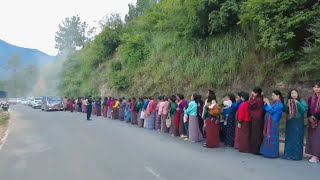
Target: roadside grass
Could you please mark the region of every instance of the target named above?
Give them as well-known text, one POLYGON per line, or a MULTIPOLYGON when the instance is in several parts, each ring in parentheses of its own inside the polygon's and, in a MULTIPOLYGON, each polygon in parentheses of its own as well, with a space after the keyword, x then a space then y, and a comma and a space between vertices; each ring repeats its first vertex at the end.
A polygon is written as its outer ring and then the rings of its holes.
POLYGON ((9 113, 4 111, 1 109, 0 110, 0 126, 4 126, 8 124, 9 117, 9 113))

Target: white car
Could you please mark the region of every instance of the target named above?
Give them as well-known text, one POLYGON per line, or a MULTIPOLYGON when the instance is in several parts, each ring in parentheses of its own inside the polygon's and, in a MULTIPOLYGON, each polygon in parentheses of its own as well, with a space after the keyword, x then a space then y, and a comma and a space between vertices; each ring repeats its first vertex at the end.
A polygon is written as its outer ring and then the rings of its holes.
POLYGON ((42 98, 44 97, 36 97, 32 100, 31 105, 31 107, 35 109, 37 108, 41 108, 42 102, 42 98))
POLYGON ((29 97, 27 100, 27 104, 28 106, 32 106, 32 102, 34 98, 35 97, 29 97))
POLYGON ((23 105, 27 105, 28 104, 28 100, 24 99, 22 100, 21 101, 22 106, 23 105))

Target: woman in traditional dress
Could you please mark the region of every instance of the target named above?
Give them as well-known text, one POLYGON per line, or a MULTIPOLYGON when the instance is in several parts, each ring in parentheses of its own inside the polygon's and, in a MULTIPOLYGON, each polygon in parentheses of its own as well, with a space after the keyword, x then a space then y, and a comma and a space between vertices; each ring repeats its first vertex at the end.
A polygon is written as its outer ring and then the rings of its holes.
POLYGON ((188 138, 190 142, 199 142, 203 140, 203 138, 202 133, 201 133, 199 128, 198 113, 198 104, 197 106, 198 99, 198 95, 194 93, 191 97, 191 101, 190 102, 189 101, 188 108, 183 112, 189 116, 188 135, 189 135, 188 138))
POLYGON ((156 114, 155 125, 155 129, 158 131, 160 131, 161 127, 161 114, 160 109, 161 111, 160 107, 161 109, 160 105, 163 105, 163 97, 161 96, 158 97, 158 102, 155 103, 157 103, 156 108, 156 114))
POLYGON ((238 128, 237 148, 238 148, 240 152, 247 153, 251 152, 250 151, 250 136, 251 132, 250 128, 251 126, 251 122, 249 108, 249 93, 245 92, 240 92, 239 95, 241 99, 242 102, 239 107, 237 117, 238 121, 237 130, 238 128))
POLYGON ((78 97, 77 100, 77 105, 76 103, 77 107, 77 112, 82 112, 81 106, 82 108, 82 102, 80 97, 78 97))
POLYGON ((138 126, 142 128, 144 123, 144 121, 141 117, 141 114, 143 109, 144 101, 142 97, 140 97, 136 107, 136 112, 138 112, 137 115, 138 126))
POLYGON ((264 157, 272 158, 276 158, 279 157, 279 128, 280 122, 284 108, 284 100, 280 91, 278 90, 274 90, 272 94, 272 98, 274 102, 271 106, 269 99, 265 98, 264 99, 264 104, 265 102, 264 108, 266 112, 267 113, 265 118, 264 133, 264 137, 260 152, 264 157))
POLYGON ((223 134, 225 146, 234 147, 235 131, 235 112, 236 114, 235 107, 235 96, 232 94, 228 94, 224 96, 224 100, 223 104, 224 106, 223 111, 223 115, 224 123, 223 130, 224 136, 223 134))
POLYGON ((95 102, 96 110, 96 114, 97 116, 101 116, 101 98, 97 98, 97 101, 95 102))
POLYGON ((94 100, 93 98, 92 105, 92 113, 93 115, 97 115, 97 108, 96 104, 98 100, 97 99, 96 97, 94 100))
POLYGON ((165 95, 163 98, 162 104, 159 106, 161 106, 161 110, 159 109, 161 120, 161 132, 164 133, 168 133, 169 131, 169 129, 166 124, 166 120, 169 116, 170 119, 169 112, 170 106, 170 102, 169 102, 167 97, 165 95))
POLYGON ((311 159, 309 161, 313 163, 315 163, 319 162, 320 154, 320 128, 319 119, 314 116, 317 116, 315 115, 320 113, 320 84, 315 84, 313 87, 314 95, 308 98, 308 113, 309 123, 307 141, 305 153, 308 154, 312 155, 311 159))
POLYGON ((146 114, 146 110, 150 101, 150 97, 145 97, 143 108, 143 115, 140 117, 143 118, 144 123, 143 127, 146 128, 147 122, 147 118, 145 112, 146 114))
POLYGON ((71 99, 70 98, 68 105, 71 113, 72 111, 73 113, 74 107, 74 99, 72 96, 71 99))
POLYGON ((216 97, 214 93, 208 93, 208 96, 206 101, 205 102, 203 114, 202 116, 205 121, 206 142, 203 146, 209 148, 215 148, 220 146, 220 139, 219 135, 220 131, 220 125, 219 118, 218 118, 220 113, 219 108, 220 110, 219 105, 217 102, 216 97), (215 110, 215 111, 212 110, 216 109, 215 110))
POLYGON ((302 160, 303 158, 304 136, 304 118, 305 114, 308 110, 308 107, 306 102, 302 99, 300 97, 297 90, 295 89, 294 89, 288 92, 288 99, 285 106, 285 111, 287 114, 286 124, 285 139, 285 143, 284 158, 290 160, 302 160))
POLYGON ((124 97, 120 99, 119 115, 119 118, 122 122, 125 118, 125 116, 126 102, 124 97))
POLYGON ((242 91, 238 93, 236 97, 236 103, 234 104, 235 118, 236 116, 235 125, 236 125, 235 130, 235 134, 234 147, 235 149, 239 149, 239 127, 237 126, 239 121, 237 118, 238 110, 240 106, 243 102, 241 97, 242 93, 245 93, 242 91))
POLYGON ((69 102, 67 97, 64 97, 63 100, 63 110, 66 111, 68 106, 68 102, 69 102))
POLYGON ((177 127, 176 126, 176 116, 177 110, 176 110, 178 106, 176 102, 176 96, 174 95, 172 95, 169 100, 170 102, 170 111, 171 123, 170 129, 169 131, 171 135, 172 133, 172 136, 179 136, 179 132, 177 127))
POLYGON ((130 98, 126 104, 125 115, 126 124, 127 123, 131 123, 131 100, 130 98))
POLYGON ((187 126, 185 124, 189 123, 188 122, 184 122, 184 111, 188 106, 188 102, 185 100, 184 95, 180 94, 177 94, 177 98, 179 111, 179 131, 180 137, 186 139, 184 140, 188 140, 187 135, 187 128, 186 130, 187 126))
POLYGON ((107 113, 107 117, 110 118, 111 118, 112 114, 111 115, 113 108, 113 98, 111 97, 109 97, 109 100, 107 102, 107 106, 108 108, 107 113))
POLYGON ((107 117, 107 103, 108 99, 109 98, 105 97, 102 103, 102 115, 103 117, 107 117))
POLYGON ((145 113, 147 120, 146 128, 151 130, 155 129, 155 125, 156 111, 156 107, 157 105, 153 97, 150 97, 150 101, 148 105, 145 113))
POLYGON ((87 105, 85 101, 87 100, 84 98, 82 98, 82 111, 83 113, 87 113, 87 105))
POLYGON ((251 123, 251 138, 250 147, 251 153, 256 155, 260 155, 260 149, 263 139, 264 119, 265 110, 264 109, 264 104, 263 100, 262 89, 258 87, 254 87, 251 93, 251 98, 249 102, 249 108, 251 123))
POLYGON ((202 117, 204 106, 204 102, 202 98, 202 97, 203 96, 198 94, 198 103, 197 101, 198 109, 198 114, 199 128, 201 133, 205 138, 204 129, 204 119, 202 117))
POLYGON ((136 106, 137 104, 136 99, 137 98, 133 97, 131 103, 131 123, 132 125, 136 125, 138 124, 137 117, 136 106))
POLYGON ((119 111, 120 103, 116 97, 114 100, 113 112, 112 115, 113 113, 112 118, 115 119, 119 119, 119 111))

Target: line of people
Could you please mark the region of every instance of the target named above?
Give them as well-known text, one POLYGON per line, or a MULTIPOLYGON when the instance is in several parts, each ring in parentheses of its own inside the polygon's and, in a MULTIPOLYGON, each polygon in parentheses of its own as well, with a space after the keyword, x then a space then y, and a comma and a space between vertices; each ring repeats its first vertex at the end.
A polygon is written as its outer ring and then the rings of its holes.
POLYGON ((304 151, 304 119, 306 113, 308 118, 308 131, 306 148, 305 152, 313 156, 309 161, 314 163, 319 162, 320 152, 320 125, 318 126, 320 118, 320 84, 313 85, 314 95, 308 98, 308 103, 300 97, 296 89, 289 91, 287 100, 285 102, 282 93, 278 90, 274 90, 271 95, 272 102, 264 96, 261 88, 257 87, 252 89, 251 95, 247 92, 240 92, 235 95, 231 93, 224 95, 222 103, 218 102, 215 92, 211 90, 208 91, 206 100, 203 100, 202 96, 196 93, 191 96, 189 103, 182 94, 167 96, 159 96, 156 101, 153 96, 148 97, 132 98, 127 101, 124 97, 119 99, 110 97, 106 97, 102 102, 100 97, 92 100, 90 96, 86 98, 78 98, 73 106, 72 97, 69 104, 79 112, 87 112, 87 119, 90 120, 91 112, 98 116, 103 116, 107 118, 118 119, 146 129, 157 130, 163 133, 169 133, 174 137, 180 137, 187 141, 194 142, 200 142, 205 139, 204 147, 211 148, 218 148, 223 142, 225 146, 233 147, 244 153, 250 153, 270 158, 275 158, 279 157, 279 144, 280 123, 284 111, 286 115, 285 148, 283 158, 291 160, 302 160, 304 151))

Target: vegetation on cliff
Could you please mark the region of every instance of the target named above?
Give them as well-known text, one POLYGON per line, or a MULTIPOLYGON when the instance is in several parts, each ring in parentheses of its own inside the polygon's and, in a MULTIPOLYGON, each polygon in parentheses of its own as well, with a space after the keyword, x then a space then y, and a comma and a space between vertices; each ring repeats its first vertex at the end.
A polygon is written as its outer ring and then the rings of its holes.
MULTIPOLYGON (((93 38, 86 39, 84 46, 71 48, 64 63, 59 86, 60 94, 69 96, 110 94, 117 95, 131 95, 160 94, 198 91, 202 89, 213 88, 217 89, 230 88, 236 84, 240 84, 244 88, 254 85, 267 85, 279 80, 287 82, 309 80, 319 80, 319 68, 320 26, 319 18, 320 13, 317 0, 191 0, 138 0, 135 5, 130 4, 124 23, 118 15, 111 15, 104 22, 102 32, 93 38)), ((77 19, 83 33, 84 23, 77 19)), ((64 49, 59 49, 62 55, 64 49)), ((57 47, 65 47, 61 45, 57 47)))

